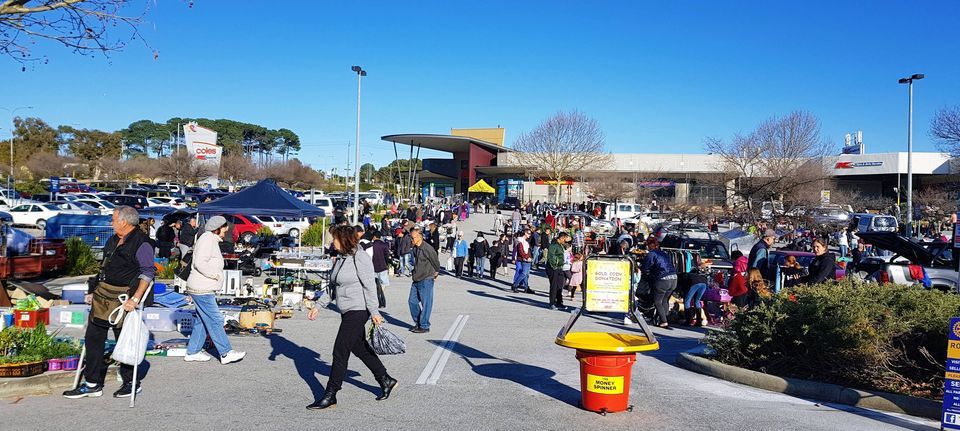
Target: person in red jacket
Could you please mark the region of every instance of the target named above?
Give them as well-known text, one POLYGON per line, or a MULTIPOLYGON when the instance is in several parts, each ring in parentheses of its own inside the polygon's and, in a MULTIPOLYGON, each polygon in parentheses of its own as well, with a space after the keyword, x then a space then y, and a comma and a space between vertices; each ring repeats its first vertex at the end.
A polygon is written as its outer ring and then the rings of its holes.
POLYGON ((748 304, 749 296, 749 291, 746 284, 746 280, 744 274, 747 269, 747 258, 739 250, 732 252, 731 257, 734 261, 734 271, 728 285, 728 293, 732 298, 732 303, 738 307, 743 307, 748 304))

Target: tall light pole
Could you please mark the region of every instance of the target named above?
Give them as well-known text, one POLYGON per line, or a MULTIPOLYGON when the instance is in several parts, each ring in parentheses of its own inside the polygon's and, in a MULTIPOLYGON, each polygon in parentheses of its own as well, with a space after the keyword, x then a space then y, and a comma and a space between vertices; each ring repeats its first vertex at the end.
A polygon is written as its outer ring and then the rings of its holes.
POLYGON ((10 150, 10 173, 7 180, 7 197, 8 201, 13 197, 11 181, 13 180, 14 172, 14 163, 13 159, 14 155, 15 126, 13 120, 17 111, 23 109, 33 109, 33 106, 23 106, 11 109, 9 108, 0 108, 1 109, 10 112, 11 118, 11 125, 14 127, 11 129, 10 150))
POLYGON ((913 237, 913 216, 912 195, 913 191, 912 176, 912 125, 913 103, 913 81, 923 79, 925 74, 914 74, 909 77, 899 79, 897 83, 904 84, 908 84, 908 140, 907 183, 907 224, 910 229, 910 236, 913 237))
POLYGON ((351 70, 357 74, 357 112, 356 135, 355 155, 354 178, 355 180, 352 224, 356 225, 358 223, 359 201, 360 167, 360 110, 361 78, 367 75, 367 72, 359 66, 352 66, 351 70))

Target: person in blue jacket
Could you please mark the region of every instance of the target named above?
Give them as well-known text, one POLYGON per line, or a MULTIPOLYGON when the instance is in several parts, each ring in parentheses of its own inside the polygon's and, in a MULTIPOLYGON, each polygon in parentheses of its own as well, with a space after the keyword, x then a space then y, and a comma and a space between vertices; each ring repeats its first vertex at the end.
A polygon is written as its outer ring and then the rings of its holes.
POLYGON ((677 272, 669 256, 660 249, 659 242, 655 237, 651 236, 646 242, 648 252, 641 266, 642 278, 648 280, 654 292, 654 304, 657 316, 655 324, 661 328, 670 329, 667 319, 669 308, 669 299, 677 286, 677 272))

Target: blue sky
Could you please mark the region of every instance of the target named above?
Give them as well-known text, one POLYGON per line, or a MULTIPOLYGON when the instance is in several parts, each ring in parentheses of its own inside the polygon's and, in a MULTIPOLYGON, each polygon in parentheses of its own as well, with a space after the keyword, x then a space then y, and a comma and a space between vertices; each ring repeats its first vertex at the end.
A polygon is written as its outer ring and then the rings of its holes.
MULTIPOLYGON (((190 9, 184 0, 160 0, 153 7, 142 33, 160 56, 154 61, 150 49, 135 44, 108 59, 79 57, 62 48, 40 44, 35 53, 49 55, 50 63, 31 66, 24 73, 12 60, 0 59, 4 87, 2 107, 35 106, 31 113, 52 123, 115 130, 142 118, 160 121, 176 116, 233 119, 296 131, 305 145, 299 158, 322 170, 346 165, 347 148, 355 134, 356 78, 349 67, 358 63, 370 72, 363 82, 361 156, 379 166, 393 159, 393 145, 378 140, 381 135, 400 133, 448 133, 451 127, 506 127, 508 144, 557 110, 578 109, 597 119, 605 131, 610 152, 702 152, 704 138, 748 131, 765 118, 803 108, 820 117, 824 136, 840 147, 845 133, 863 129, 868 152, 894 151, 906 148, 907 89, 896 80, 917 72, 928 76, 915 85, 915 149, 929 151, 936 149, 926 133, 936 109, 960 103, 960 57, 955 55, 960 35, 960 2, 854 1, 753 2, 685 1, 541 1, 279 2, 268 8, 258 1, 196 0, 190 9)), ((9 123, 3 120, 0 136, 9 136, 9 123)))

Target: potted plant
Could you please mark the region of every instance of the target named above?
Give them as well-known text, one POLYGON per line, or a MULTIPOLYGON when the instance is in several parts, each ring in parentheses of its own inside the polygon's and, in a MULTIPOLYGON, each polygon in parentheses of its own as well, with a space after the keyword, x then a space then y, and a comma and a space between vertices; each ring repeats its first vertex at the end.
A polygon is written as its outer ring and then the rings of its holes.
POLYGON ((76 360, 72 358, 80 352, 77 343, 55 341, 55 335, 48 334, 44 325, 40 322, 36 327, 29 329, 10 327, 0 331, 0 377, 26 377, 43 373, 45 366, 53 371, 61 369, 70 369, 71 364, 76 370, 76 360), (64 361, 68 366, 64 367, 64 361))

